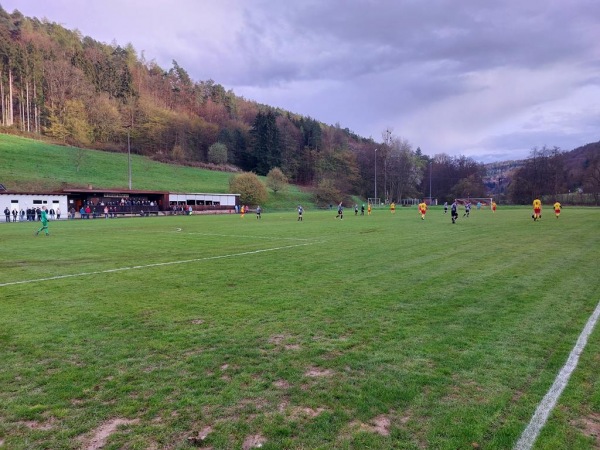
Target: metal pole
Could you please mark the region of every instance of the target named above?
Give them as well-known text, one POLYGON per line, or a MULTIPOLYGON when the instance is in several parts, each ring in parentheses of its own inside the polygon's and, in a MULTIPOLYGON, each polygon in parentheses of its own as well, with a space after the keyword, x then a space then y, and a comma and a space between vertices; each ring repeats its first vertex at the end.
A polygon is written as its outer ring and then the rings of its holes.
POLYGON ((128 129, 127 139, 128 151, 128 172, 129 178, 128 176, 129 181, 128 185, 130 191, 132 188, 132 177, 131 162, 130 143, 130 130, 128 129))
POLYGON ((430 205, 432 202, 432 162, 430 162, 430 194, 429 199, 430 197, 430 205))
POLYGON ((375 149, 375 187, 375 198, 377 198, 377 155, 377 150, 379 149, 375 149))

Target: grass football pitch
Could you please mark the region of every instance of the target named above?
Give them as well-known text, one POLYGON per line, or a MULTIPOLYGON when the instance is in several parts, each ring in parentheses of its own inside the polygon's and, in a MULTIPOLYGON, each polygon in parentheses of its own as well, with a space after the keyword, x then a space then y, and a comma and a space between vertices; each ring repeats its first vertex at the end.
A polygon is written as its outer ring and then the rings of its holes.
MULTIPOLYGON (((345 215, 343 220, 335 219, 335 211, 306 211, 301 223, 294 212, 265 212, 260 221, 253 215, 186 216, 50 222, 50 236, 33 236, 37 223, 0 224, 0 449, 186 449, 369 449, 512 449, 568 357, 599 300, 600 209, 566 208, 558 220, 549 209, 534 223, 529 208, 501 208, 495 213, 476 210, 453 225, 440 208, 432 208, 423 221, 414 208, 399 208, 394 215, 382 209, 369 216, 345 215)), ((536 442, 535 449, 591 449, 600 447, 600 328, 595 327, 566 388, 536 442)))

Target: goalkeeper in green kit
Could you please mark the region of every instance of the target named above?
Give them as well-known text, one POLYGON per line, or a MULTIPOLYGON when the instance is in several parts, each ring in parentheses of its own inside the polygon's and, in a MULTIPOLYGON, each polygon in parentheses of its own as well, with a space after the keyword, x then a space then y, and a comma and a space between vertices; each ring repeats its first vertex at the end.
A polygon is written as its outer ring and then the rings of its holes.
POLYGON ((48 223, 47 212, 47 208, 44 206, 41 211, 40 216, 42 227, 34 233, 36 237, 41 231, 45 231, 46 236, 49 236, 48 223))

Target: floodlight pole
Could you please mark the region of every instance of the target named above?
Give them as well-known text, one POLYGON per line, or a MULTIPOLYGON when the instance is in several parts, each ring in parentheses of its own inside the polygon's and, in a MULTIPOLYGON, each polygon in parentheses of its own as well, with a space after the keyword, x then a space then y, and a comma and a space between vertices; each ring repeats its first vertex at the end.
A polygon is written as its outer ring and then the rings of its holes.
POLYGON ((127 137, 128 157, 128 184, 129 190, 132 190, 132 179, 131 158, 130 137, 130 128, 128 128, 127 131, 127 137))
POLYGON ((377 150, 379 149, 375 149, 375 187, 374 185, 375 191, 375 198, 377 198, 377 150))
POLYGON ((430 197, 430 205, 432 202, 432 161, 430 161, 430 194, 429 199, 430 197))

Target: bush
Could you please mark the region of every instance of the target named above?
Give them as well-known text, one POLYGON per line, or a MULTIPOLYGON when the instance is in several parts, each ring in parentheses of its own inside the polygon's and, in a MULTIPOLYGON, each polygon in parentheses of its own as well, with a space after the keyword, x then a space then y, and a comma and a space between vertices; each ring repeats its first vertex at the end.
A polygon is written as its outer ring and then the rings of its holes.
POLYGON ((229 189, 230 193, 240 194, 240 200, 242 204, 257 205, 265 202, 268 198, 268 193, 266 187, 254 173, 246 172, 231 177, 229 183, 229 189))
POLYGON ((226 145, 222 143, 218 142, 211 145, 208 150, 208 162, 216 164, 223 164, 227 163, 228 155, 228 150, 226 145))
POLYGON ((314 194, 315 203, 323 205, 333 204, 337 204, 342 201, 346 200, 342 196, 342 194, 335 186, 332 180, 325 179, 320 182, 317 187, 314 194))
POLYGON ((275 167, 276 168, 271 169, 267 175, 267 179, 266 181, 267 187, 271 189, 275 194, 279 191, 285 191, 288 185, 288 179, 286 176, 279 168, 275 167))

